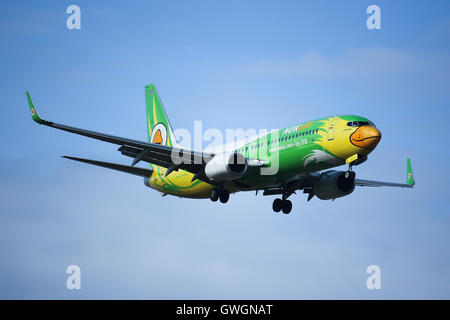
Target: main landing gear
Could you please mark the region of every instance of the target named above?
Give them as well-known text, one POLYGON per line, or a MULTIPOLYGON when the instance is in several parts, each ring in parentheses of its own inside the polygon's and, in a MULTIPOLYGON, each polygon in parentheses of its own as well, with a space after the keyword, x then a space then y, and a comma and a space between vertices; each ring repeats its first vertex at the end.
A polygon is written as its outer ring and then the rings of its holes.
POLYGON ((284 199, 276 198, 273 203, 273 210, 276 212, 280 212, 281 210, 284 214, 288 214, 291 212, 292 208, 292 203, 290 200, 284 199))
POLYGON ((290 186, 286 186, 283 191, 281 199, 280 198, 276 198, 273 202, 272 209, 273 207, 274 212, 278 212, 282 211, 284 214, 288 214, 291 212, 292 208, 292 202, 289 200, 287 200, 289 196, 290 196, 295 193, 296 187, 290 186))
POLYGON ((219 189, 215 188, 211 190, 210 197, 211 201, 215 202, 219 199, 221 203, 227 203, 229 199, 229 194, 228 190, 224 189, 219 189))

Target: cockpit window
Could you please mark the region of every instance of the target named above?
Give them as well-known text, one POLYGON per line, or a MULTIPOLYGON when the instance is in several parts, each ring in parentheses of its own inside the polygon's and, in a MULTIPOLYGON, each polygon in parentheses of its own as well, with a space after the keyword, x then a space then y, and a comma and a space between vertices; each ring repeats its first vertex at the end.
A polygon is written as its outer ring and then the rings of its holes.
POLYGON ((368 121, 350 121, 352 122, 347 122, 347 126, 352 127, 358 127, 368 125, 374 126, 376 125, 372 122, 368 121))

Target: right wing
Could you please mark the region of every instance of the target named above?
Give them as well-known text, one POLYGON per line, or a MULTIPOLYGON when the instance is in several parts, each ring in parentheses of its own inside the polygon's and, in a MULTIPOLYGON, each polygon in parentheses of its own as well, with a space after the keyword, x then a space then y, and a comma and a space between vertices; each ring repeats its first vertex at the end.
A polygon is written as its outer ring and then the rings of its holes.
MULTIPOLYGON (((186 150, 179 147, 168 146, 119 137, 78 128, 56 123, 41 119, 38 115, 28 91, 26 93, 31 114, 33 120, 39 124, 76 134, 103 141, 115 144, 121 146, 118 150, 124 155, 134 158, 131 166, 127 166, 92 160, 70 157, 64 157, 69 159, 96 165, 134 174, 147 176, 148 172, 143 171, 138 167, 136 171, 130 170, 138 161, 143 161, 163 167, 168 169, 165 174, 167 176, 173 171, 184 170, 193 174, 192 182, 197 179, 217 186, 217 182, 212 181, 206 177, 204 170, 205 166, 215 155, 214 153, 200 152, 190 150, 186 150)), ((257 159, 247 159, 249 167, 260 167, 265 165, 265 162, 257 159)))
MULTIPOLYGON (((39 117, 28 91, 26 93, 31 114, 33 120, 39 124, 95 139, 115 144, 121 146, 118 150, 123 154, 134 158, 131 168, 140 160, 167 168, 168 168, 166 175, 175 170, 181 169, 194 174, 194 178, 202 180, 206 182, 211 182, 204 175, 203 170, 206 163, 213 158, 214 154, 212 153, 197 152, 176 147, 172 147, 129 139, 82 129, 73 127, 44 120, 39 117)), ((99 162, 95 163, 91 160, 67 157, 70 159, 111 168, 112 164, 99 162)), ((120 170, 116 166, 115 170, 124 171, 122 166, 120 170)), ((138 170, 137 172, 144 173, 138 170)))

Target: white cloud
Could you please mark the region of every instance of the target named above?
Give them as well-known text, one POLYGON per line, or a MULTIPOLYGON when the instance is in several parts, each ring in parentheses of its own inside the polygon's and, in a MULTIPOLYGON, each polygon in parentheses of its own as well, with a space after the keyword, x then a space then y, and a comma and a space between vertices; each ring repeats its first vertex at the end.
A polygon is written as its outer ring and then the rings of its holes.
POLYGON ((312 51, 304 53, 295 58, 289 59, 265 59, 248 63, 240 66, 236 69, 245 74, 260 74, 278 76, 288 76, 314 78, 319 79, 341 77, 370 77, 384 75, 400 74, 408 73, 412 71, 426 71, 427 67, 435 66, 432 57, 424 55, 422 56, 409 50, 397 49, 382 47, 375 47, 371 48, 355 48, 344 51, 339 54, 332 56, 327 56, 319 51, 312 51))

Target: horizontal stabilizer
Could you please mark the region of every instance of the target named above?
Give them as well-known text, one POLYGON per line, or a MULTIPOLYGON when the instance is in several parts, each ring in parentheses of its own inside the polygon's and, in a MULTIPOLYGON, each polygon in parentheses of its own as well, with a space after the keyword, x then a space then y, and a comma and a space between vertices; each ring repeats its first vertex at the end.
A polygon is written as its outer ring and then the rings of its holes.
POLYGON ((147 177, 147 178, 151 176, 153 172, 153 170, 142 168, 112 163, 93 160, 73 157, 69 156, 61 156, 64 158, 76 161, 94 165, 103 167, 135 175, 143 177, 147 177))

